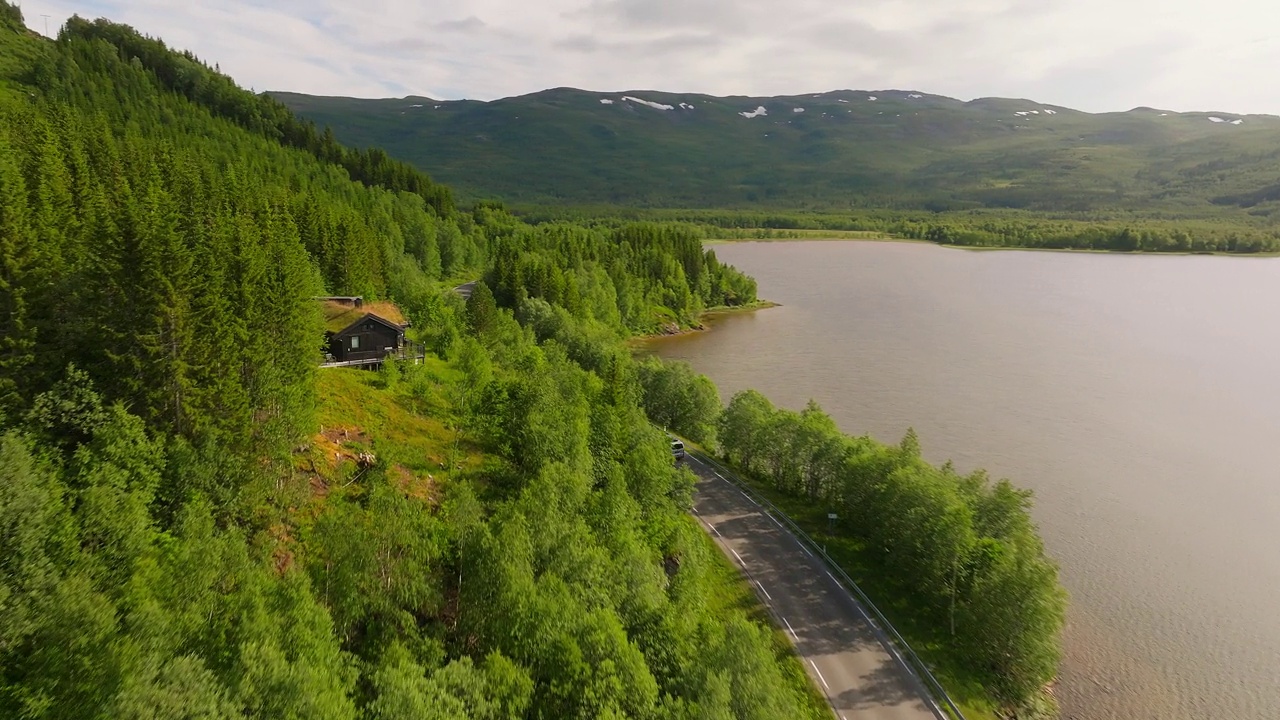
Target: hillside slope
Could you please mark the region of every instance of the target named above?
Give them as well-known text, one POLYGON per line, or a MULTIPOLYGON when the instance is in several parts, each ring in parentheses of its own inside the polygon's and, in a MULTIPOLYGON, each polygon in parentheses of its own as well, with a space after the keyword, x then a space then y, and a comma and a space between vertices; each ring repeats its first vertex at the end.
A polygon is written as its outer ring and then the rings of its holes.
POLYGON ((643 415, 639 379, 620 338, 659 317, 688 323, 707 305, 754 299, 754 282, 717 262, 688 229, 634 228, 624 236, 580 228, 530 228, 492 209, 460 214, 446 188, 377 151, 351 152, 269 99, 246 92, 213 68, 122 25, 72 18, 53 41, 26 32, 19 8, 0 0, 0 718, 182 719, 305 718, 336 720, 563 718, 825 718, 800 666, 751 605, 739 602, 700 530, 687 516, 691 478, 673 465, 667 438, 643 415), (316 295, 337 293, 396 300, 430 350, 423 363, 371 373, 318 367, 323 331, 316 295), (450 285, 487 274, 541 334, 525 326, 480 283, 466 308, 450 285))
POLYGON ((842 91, 787 97, 730 97, 654 92, 598 93, 562 88, 490 102, 433 100, 421 97, 371 100, 271 93, 299 114, 332 129, 346 144, 377 146, 432 173, 471 197, 496 195, 513 202, 684 207, 758 206, 824 209, 875 207, 942 209, 999 207, 1062 211, 1141 210, 1166 213, 1212 215, 1231 210, 1270 214, 1280 196, 1280 117, 1218 113, 1177 113, 1145 108, 1119 113, 1091 114, 1028 100, 985 98, 967 102, 908 90, 842 91))

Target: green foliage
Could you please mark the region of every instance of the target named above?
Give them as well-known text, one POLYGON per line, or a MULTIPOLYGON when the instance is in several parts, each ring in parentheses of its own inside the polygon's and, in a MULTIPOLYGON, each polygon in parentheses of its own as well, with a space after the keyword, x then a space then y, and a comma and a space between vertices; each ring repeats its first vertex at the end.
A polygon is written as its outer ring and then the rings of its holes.
POLYGON ((912 599, 913 610, 935 628, 946 628, 941 640, 951 669, 961 668, 1004 707, 1015 708, 1032 701, 1043 686, 1057 676, 1066 597, 1058 582, 1057 567, 1047 558, 1029 515, 1031 493, 1014 489, 1006 480, 992 485, 982 471, 961 477, 948 467, 935 468, 920 458, 919 440, 910 430, 897 447, 883 445, 867 437, 848 438, 814 402, 800 413, 775 408, 761 394, 748 390, 734 397, 720 418, 719 439, 728 458, 775 489, 840 516, 836 535, 857 539, 883 584, 912 599))
POLYGON ((20 6, 4 3, 0 5, 0 23, 5 29, 17 32, 25 31, 26 27, 20 6))
POLYGON ((394 646, 384 657, 384 666, 371 678, 378 698, 369 707, 369 717, 381 720, 447 719, 452 720, 502 720, 523 715, 528 707, 533 687, 531 679, 519 666, 497 653, 490 654, 478 668, 467 656, 429 674, 402 646, 394 646))
POLYGON ((531 298, 562 308, 573 318, 592 321, 624 333, 645 332, 695 325, 701 312, 710 307, 747 304, 756 301, 756 283, 730 266, 720 264, 713 253, 702 246, 702 233, 692 226, 673 224, 628 224, 609 231, 559 224, 513 228, 496 243, 494 268, 490 276, 499 305, 519 309, 531 298))
POLYGON ((716 424, 721 408, 718 390, 708 378, 695 372, 690 364, 683 362, 668 362, 656 357, 650 357, 638 364, 638 376, 643 392, 643 405, 650 418, 657 424, 707 447, 715 447, 716 424))
POLYGON ((321 161, 341 165, 355 180, 372 185, 379 185, 394 191, 407 191, 420 196, 442 215, 454 209, 449 188, 432 183, 428 177, 405 164, 391 159, 381 149, 353 150, 342 148, 329 132, 319 133, 312 123, 298 119, 289 110, 269 96, 245 93, 228 77, 202 63, 189 52, 179 53, 169 50, 161 41, 143 36, 128 27, 103 20, 90 22, 76 16, 68 20, 59 38, 63 41, 79 41, 87 44, 106 43, 125 62, 134 63, 151 75, 160 87, 179 95, 257 134, 283 145, 302 149, 321 161))
POLYGON ((21 376, 34 361, 35 328, 31 322, 29 304, 29 284, 38 259, 33 233, 29 223, 25 181, 17 165, 15 149, 4 132, 0 132, 0 405, 7 407, 20 407, 22 398, 18 391, 18 383, 21 376))
POLYGON ((172 533, 161 533, 146 510, 165 461, 155 442, 147 437, 140 421, 117 407, 68 466, 60 469, 33 457, 25 439, 10 433, 0 443, 0 604, 6 620, 0 633, 0 714, 16 717, 235 717, 243 710, 270 717, 355 717, 348 697, 354 677, 338 649, 327 616, 296 576, 280 578, 247 557, 244 541, 233 531, 216 531, 205 505, 197 502, 185 507, 172 533))
POLYGON ((444 552, 444 530, 437 517, 425 512, 420 503, 378 481, 370 481, 375 487, 364 506, 334 502, 316 522, 314 539, 310 539, 312 581, 333 615, 337 631, 347 647, 364 655, 364 643, 377 643, 415 626, 415 616, 428 616, 438 612, 440 605, 439 561, 444 552))
POLYGON ((496 329, 497 319, 497 306, 492 292, 484 281, 477 281, 466 305, 466 317, 468 327, 475 336, 484 337, 491 335, 496 329))
POLYGON ((380 379, 383 387, 388 389, 393 388, 400 382, 401 378, 400 362, 393 358, 387 358, 382 364, 380 370, 380 379))

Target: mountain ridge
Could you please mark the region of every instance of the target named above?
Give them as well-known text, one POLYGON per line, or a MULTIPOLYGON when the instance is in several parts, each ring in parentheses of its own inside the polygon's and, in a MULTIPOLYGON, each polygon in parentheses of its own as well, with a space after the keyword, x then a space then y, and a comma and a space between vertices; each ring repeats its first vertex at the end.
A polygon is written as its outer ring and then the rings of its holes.
POLYGON ((795 208, 902 207, 936 209, 1012 208, 1067 212, 1149 212, 1213 216, 1232 206, 1229 198, 1249 196, 1280 182, 1280 117, 1219 111, 1176 112, 1141 106, 1128 111, 1093 113, 1027 99, 990 97, 966 101, 913 90, 839 90, 784 96, 718 96, 645 90, 598 92, 561 87, 497 100, 440 100, 419 96, 373 100, 276 92, 270 94, 303 117, 332 128, 340 141, 357 146, 379 146, 456 187, 465 198, 494 197, 526 204, 610 204, 649 207, 768 207, 795 208))
POLYGON ((439 98, 429 95, 416 95, 369 97, 341 94, 323 95, 279 89, 263 91, 274 97, 293 96, 324 99, 372 102, 426 100, 439 104, 450 103, 490 104, 536 97, 547 93, 570 92, 601 96, 618 96, 644 94, 724 99, 771 100, 784 100, 823 96, 841 93, 886 96, 896 93, 902 95, 919 95, 926 99, 939 99, 966 106, 992 101, 1020 102, 1092 116, 1121 115, 1140 112, 1167 113, 1171 115, 1226 115, 1245 118, 1251 117, 1280 119, 1280 113, 1237 112, 1221 109, 1176 110, 1146 105, 1137 105, 1126 110, 1091 111, 1025 97, 1013 97, 997 95, 985 95, 966 100, 942 94, 907 88, 862 89, 848 88, 784 95, 750 95, 746 94, 716 95, 708 93, 659 90, 651 88, 644 89, 592 90, 565 85, 514 95, 508 95, 487 100, 476 98, 439 98))

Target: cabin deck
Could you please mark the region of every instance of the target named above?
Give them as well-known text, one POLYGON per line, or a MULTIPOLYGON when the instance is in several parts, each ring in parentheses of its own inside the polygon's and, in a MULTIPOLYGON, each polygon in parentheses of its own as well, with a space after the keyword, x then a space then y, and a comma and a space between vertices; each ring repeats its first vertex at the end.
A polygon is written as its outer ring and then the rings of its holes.
POLYGON ((334 360, 331 355, 326 354, 324 361, 320 363, 320 368, 343 367, 379 366, 388 358, 392 358, 398 361, 411 361, 415 364, 419 364, 425 357, 425 346, 421 344, 413 344, 394 351, 376 356, 344 361, 334 360))

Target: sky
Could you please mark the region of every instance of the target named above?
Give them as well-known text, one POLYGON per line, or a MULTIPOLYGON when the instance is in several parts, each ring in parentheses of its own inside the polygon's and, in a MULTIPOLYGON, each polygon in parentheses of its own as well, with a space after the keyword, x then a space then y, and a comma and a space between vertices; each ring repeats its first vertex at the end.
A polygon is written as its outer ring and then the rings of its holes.
POLYGON ((1280 3, 1269 0, 451 0, 19 0, 30 28, 53 33, 72 14, 123 22, 218 65, 245 87, 326 95, 488 100, 566 86, 597 91, 649 90, 747 96, 795 95, 839 89, 920 91, 965 99, 992 96, 1022 98, 1094 112, 1127 110, 1141 105, 1168 110, 1280 114, 1280 31, 1280 3))

